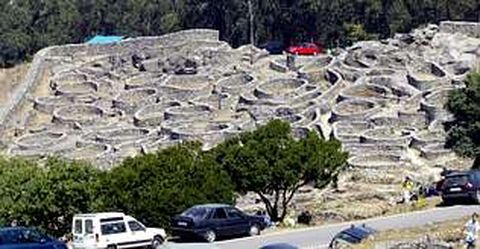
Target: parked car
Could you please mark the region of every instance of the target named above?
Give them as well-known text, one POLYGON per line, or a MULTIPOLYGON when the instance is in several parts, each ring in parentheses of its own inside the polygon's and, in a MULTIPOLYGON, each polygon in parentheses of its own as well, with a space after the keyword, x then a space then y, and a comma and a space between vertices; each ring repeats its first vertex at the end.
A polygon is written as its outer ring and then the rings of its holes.
POLYGON ((299 249, 298 247, 285 243, 275 243, 277 244, 272 244, 261 247, 260 249, 299 249))
POLYGON ((116 249, 137 247, 154 248, 159 248, 163 243, 166 237, 165 229, 156 228, 148 228, 132 217, 121 213, 95 213, 91 214, 79 214, 74 216, 72 225, 73 243, 73 248, 99 248, 116 249))
POLYGON ((223 237, 247 235, 253 236, 255 235, 259 235, 266 226, 263 217, 247 215, 233 206, 222 204, 208 204, 204 205, 198 205, 191 208, 179 215, 174 217, 171 225, 173 236, 185 239, 199 238, 211 242, 215 241, 218 237, 223 237))
POLYGON ((470 171, 456 171, 446 175, 441 188, 441 195, 444 203, 450 203, 457 199, 464 198, 471 199, 480 204, 480 170, 472 170, 470 171))
POLYGON ((0 249, 67 249, 65 243, 59 241, 32 228, 16 227, 10 228, 4 228, 0 229, 0 249))
POLYGON ((351 227, 342 231, 335 235, 335 236, 331 241, 329 245, 329 249, 335 249, 342 248, 362 243, 364 241, 373 236, 377 231, 372 228, 365 225, 357 226, 352 225, 351 227))
POLYGON ((259 46, 259 48, 267 50, 270 54, 282 54, 285 48, 284 43, 280 41, 269 41, 259 46))
POLYGON ((163 249, 218 249, 218 247, 214 245, 216 244, 206 243, 165 243, 163 249))
POLYGON ((301 43, 301 44, 288 47, 287 50, 288 53, 299 55, 315 55, 320 54, 324 52, 322 48, 314 43, 301 43))

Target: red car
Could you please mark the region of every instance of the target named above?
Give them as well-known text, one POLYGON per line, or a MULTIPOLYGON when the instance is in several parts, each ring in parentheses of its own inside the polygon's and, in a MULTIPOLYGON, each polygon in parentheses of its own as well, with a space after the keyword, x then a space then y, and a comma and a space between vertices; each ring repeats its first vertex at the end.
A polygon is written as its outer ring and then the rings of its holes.
POLYGON ((314 43, 301 43, 301 44, 288 47, 286 51, 289 53, 299 55, 316 55, 324 52, 323 49, 314 43))

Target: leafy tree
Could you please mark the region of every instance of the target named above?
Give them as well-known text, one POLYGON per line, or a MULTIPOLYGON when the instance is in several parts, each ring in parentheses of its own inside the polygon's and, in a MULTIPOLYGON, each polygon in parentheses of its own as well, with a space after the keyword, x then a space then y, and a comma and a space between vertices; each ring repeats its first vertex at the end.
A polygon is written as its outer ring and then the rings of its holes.
POLYGON ((363 25, 359 24, 357 24, 345 23, 344 26, 343 26, 346 32, 346 40, 347 44, 351 45, 359 41, 375 39, 376 38, 374 35, 367 33, 364 29, 363 25))
POLYGON ((238 191, 243 192, 251 191, 256 193, 262 200, 270 217, 275 221, 282 221, 287 214, 288 206, 299 189, 310 183, 315 183, 317 187, 322 188, 331 182, 346 163, 347 154, 341 151, 341 144, 337 141, 326 141, 320 138, 313 132, 309 133, 306 137, 298 140, 293 137, 289 123, 278 120, 274 120, 252 132, 248 132, 228 140, 221 144, 212 151, 216 159, 226 170, 235 184, 238 191))
POLYGON ((469 75, 466 82, 466 88, 455 90, 450 96, 446 106, 449 111, 454 114, 455 118, 453 122, 447 124, 446 128, 448 132, 447 147, 453 148, 459 155, 476 158, 474 167, 480 167, 480 86, 480 73, 476 72, 469 75))
POLYGON ((202 152, 200 144, 194 143, 187 143, 174 146, 154 153, 127 159, 119 166, 107 174, 104 180, 105 188, 103 192, 105 206, 105 210, 123 211, 132 215, 150 225, 169 227, 170 217, 196 204, 212 202, 233 203, 233 187, 226 172, 216 164, 212 157, 202 152))
POLYGON ((0 158, 0 224, 5 225, 16 218, 20 224, 39 227, 46 230, 51 234, 59 236, 68 232, 73 215, 77 213, 91 212, 99 185, 98 178, 99 171, 92 167, 83 163, 75 162, 67 162, 59 159, 51 158, 46 161, 42 167, 35 161, 14 158, 10 159, 0 158))

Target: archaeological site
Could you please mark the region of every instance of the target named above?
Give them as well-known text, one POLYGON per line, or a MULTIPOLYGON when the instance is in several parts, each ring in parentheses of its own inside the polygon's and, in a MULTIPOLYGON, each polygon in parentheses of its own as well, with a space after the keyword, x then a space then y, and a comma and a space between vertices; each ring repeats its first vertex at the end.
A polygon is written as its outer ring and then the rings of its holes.
MULTIPOLYGON (((320 193, 315 190, 302 190, 294 202, 300 206, 307 200, 321 195, 328 205, 318 209, 324 216, 334 219, 346 219, 350 217, 367 217, 382 214, 397 191, 404 175, 427 181, 441 170, 441 166, 456 168, 468 167, 470 163, 444 148, 445 134, 443 123, 453 117, 443 108, 451 89, 464 87, 464 80, 469 72, 480 64, 480 25, 460 22, 443 22, 439 25, 431 25, 381 41, 364 41, 330 55, 303 56, 269 55, 267 51, 248 45, 236 48, 220 40, 218 32, 213 30, 187 30, 158 37, 134 38, 108 45, 68 45, 45 48, 36 54, 26 77, 7 104, 0 109, 1 145, 4 152, 13 155, 40 158, 56 155, 70 159, 89 160, 105 170, 113 167, 126 157, 149 152, 184 141, 200 140, 205 150, 211 148, 221 141, 274 119, 283 119, 291 122, 295 136, 302 136, 308 131, 314 131, 326 139, 338 139, 350 154, 348 170, 342 174, 335 189, 329 188, 320 193), (355 201, 355 206, 337 204, 338 199, 355 201)), ((248 206, 250 198, 246 200, 239 205, 248 206)))

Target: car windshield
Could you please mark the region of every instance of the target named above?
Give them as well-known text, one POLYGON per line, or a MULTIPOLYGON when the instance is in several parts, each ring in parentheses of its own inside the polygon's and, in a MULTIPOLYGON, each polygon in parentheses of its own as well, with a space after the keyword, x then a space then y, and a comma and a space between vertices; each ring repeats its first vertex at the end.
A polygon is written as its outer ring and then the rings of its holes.
POLYGON ((193 207, 195 208, 191 208, 182 213, 181 216, 190 217, 188 218, 197 219, 205 219, 210 212, 210 210, 211 209, 207 208, 193 207))
POLYGON ((344 241, 353 244, 357 244, 361 242, 361 239, 358 238, 347 233, 341 232, 336 238, 336 240, 344 241))
POLYGON ((463 185, 467 184, 468 180, 468 176, 466 175, 457 175, 453 176, 450 176, 446 178, 445 183, 447 185, 463 185))

